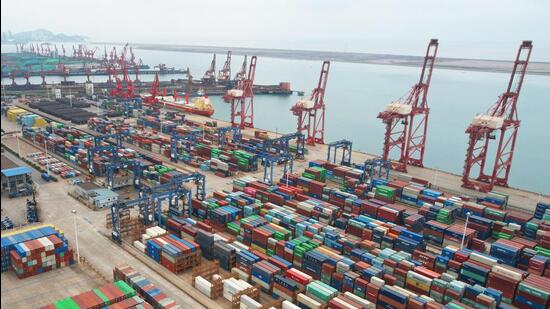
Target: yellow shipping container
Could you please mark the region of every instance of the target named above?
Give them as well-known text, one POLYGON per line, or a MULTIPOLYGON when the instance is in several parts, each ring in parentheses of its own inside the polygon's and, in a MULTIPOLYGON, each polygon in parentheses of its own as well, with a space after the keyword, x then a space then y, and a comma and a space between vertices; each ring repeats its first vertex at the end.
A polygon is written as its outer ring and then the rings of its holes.
POLYGON ((27 113, 27 111, 26 110, 16 107, 12 108, 7 111, 7 117, 9 121, 16 121, 19 114, 27 113))
POLYGON ((34 121, 34 126, 37 127, 42 127, 47 125, 47 123, 45 119, 41 117, 36 117, 34 121))

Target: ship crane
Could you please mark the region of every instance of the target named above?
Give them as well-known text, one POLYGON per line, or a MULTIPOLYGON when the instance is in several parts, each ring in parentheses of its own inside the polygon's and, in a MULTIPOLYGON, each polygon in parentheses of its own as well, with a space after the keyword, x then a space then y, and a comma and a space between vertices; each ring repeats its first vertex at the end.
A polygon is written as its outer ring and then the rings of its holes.
POLYGON ((108 78, 108 82, 107 80, 108 85, 112 85, 112 67, 111 65, 107 65, 106 72, 107 70, 108 78))
POLYGON ((304 134, 307 145, 315 145, 315 143, 324 143, 325 119, 325 111, 326 107, 324 102, 324 98, 330 66, 330 61, 324 61, 322 67, 317 87, 313 91, 309 100, 299 100, 291 109, 294 115, 298 117, 298 121, 297 132, 304 134))
POLYGON ((476 115, 466 131, 469 138, 462 180, 462 187, 486 192, 491 191, 494 185, 508 187, 508 180, 512 164, 518 130, 520 126, 520 122, 517 112, 517 103, 532 50, 532 41, 523 41, 518 50, 506 91, 500 95, 491 108, 484 115, 476 115), (498 139, 498 144, 495 154, 493 169, 486 173, 486 169, 490 140, 498 139), (478 171, 477 179, 472 179, 472 174, 478 171))
POLYGON ((241 128, 253 128, 254 126, 253 122, 254 118, 254 99, 253 86, 255 75, 257 56, 252 56, 247 76, 248 77, 238 82, 235 89, 232 89, 227 92, 227 96, 231 104, 231 122, 232 126, 236 126, 241 128))
POLYGON ((26 80, 26 84, 28 87, 31 83, 30 84, 31 70, 31 66, 32 65, 28 64, 24 67, 26 67, 26 70, 24 72, 24 77, 26 80))
POLYGON ((92 71, 91 73, 91 69, 90 66, 85 65, 85 72, 87 79, 87 83, 91 83, 91 78, 90 78, 92 71))
POLYGON ((216 81, 216 72, 215 68, 216 60, 216 54, 214 54, 213 57, 211 64, 209 68, 204 74, 202 80, 203 84, 214 84, 216 81))
POLYGON ((135 75, 135 79, 134 81, 135 83, 139 83, 140 82, 139 77, 139 73, 140 73, 139 69, 139 65, 135 64, 133 66, 135 75))
POLYGON ((102 62, 104 63, 102 63, 106 68, 109 61, 108 55, 107 53, 106 46, 104 46, 104 53, 102 62))
POLYGON ((64 46, 62 43, 61 47, 62 47, 63 58, 67 57, 66 56, 66 51, 64 46))
POLYGON ((224 84, 228 83, 231 77, 231 51, 227 51, 227 57, 223 67, 219 72, 218 77, 218 82, 222 84, 224 84))
POLYGON ((60 66, 60 70, 62 74, 64 82, 65 83, 67 82, 67 78, 69 74, 69 70, 65 65, 61 63, 60 66))
POLYGON ((234 78, 236 83, 237 83, 242 80, 246 78, 247 61, 247 57, 245 54, 244 60, 242 64, 241 70, 240 71, 236 73, 235 78, 234 78))
POLYGON ((42 85, 46 85, 47 84, 46 81, 46 77, 44 71, 43 64, 41 64, 41 67, 40 76, 42 80, 42 85))
POLYGON ((186 102, 188 105, 189 101, 189 96, 191 95, 193 88, 192 90, 193 84, 193 77, 190 71, 189 67, 188 66, 185 72, 185 73, 187 76, 187 87, 185 95, 186 102))
POLYGON ((135 58, 136 60, 135 55, 133 51, 133 49, 134 48, 130 47, 130 51, 131 57, 130 62, 134 65, 136 65, 135 58))
POLYGON ((428 106, 427 97, 434 65, 439 44, 437 39, 431 39, 427 47, 419 80, 404 97, 396 102, 392 102, 386 107, 385 111, 379 113, 377 117, 386 125, 382 157, 382 161, 390 161, 390 153, 396 151, 398 154, 398 159, 391 161, 393 169, 403 172, 407 172, 407 165, 410 165, 422 167, 424 158, 427 133, 428 119, 430 110, 428 106))
POLYGON ((17 69, 18 68, 14 68, 10 73, 10 79, 12 80, 11 85, 11 86, 15 86, 17 85, 15 79, 16 79, 17 69))

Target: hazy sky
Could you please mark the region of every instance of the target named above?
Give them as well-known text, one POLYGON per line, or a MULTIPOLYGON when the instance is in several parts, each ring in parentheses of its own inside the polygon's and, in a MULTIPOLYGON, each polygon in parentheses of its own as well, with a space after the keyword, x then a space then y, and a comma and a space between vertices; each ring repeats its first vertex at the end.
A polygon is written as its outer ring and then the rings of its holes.
POLYGON ((498 59, 510 59, 522 39, 533 39, 535 47, 532 60, 550 61, 550 0, 382 0, 376 1, 362 0, 202 0, 196 1, 174 0, 101 0, 89 1, 67 0, 1 0, 1 31, 11 30, 15 32, 43 28, 56 32, 85 35, 96 41, 102 41, 215 45, 254 47, 286 48, 409 54, 418 54, 432 37, 438 37, 441 43, 440 56, 475 57, 498 59))

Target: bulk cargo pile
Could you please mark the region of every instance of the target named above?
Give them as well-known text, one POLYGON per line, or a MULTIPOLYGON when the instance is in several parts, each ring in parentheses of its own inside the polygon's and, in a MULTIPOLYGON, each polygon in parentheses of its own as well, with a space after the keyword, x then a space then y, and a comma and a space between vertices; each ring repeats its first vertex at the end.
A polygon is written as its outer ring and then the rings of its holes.
POLYGON ((52 225, 40 225, 11 232, 2 234, 1 242, 2 272, 12 269, 20 280, 29 277, 74 264, 73 252, 68 245, 68 240, 64 237, 63 232, 59 230, 52 225))
MULTIPOLYGON (((75 124, 85 124, 89 118, 96 116, 96 114, 87 111, 81 108, 76 107, 77 103, 70 104, 69 102, 64 103, 49 101, 40 101, 29 104, 30 108, 37 109, 40 111, 67 121, 70 121, 75 124)), ((88 107, 89 105, 81 107, 88 107)))

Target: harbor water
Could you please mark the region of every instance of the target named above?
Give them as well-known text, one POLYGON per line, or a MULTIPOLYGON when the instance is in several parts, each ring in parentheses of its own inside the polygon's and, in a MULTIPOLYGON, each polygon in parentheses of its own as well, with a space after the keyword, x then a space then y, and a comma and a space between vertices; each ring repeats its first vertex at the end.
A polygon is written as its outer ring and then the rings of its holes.
MULTIPOLYGON (((374 154, 381 154, 384 126, 376 116, 389 103, 405 95, 419 78, 420 68, 396 66, 332 62, 331 65, 325 100, 327 108, 326 121, 326 142, 344 138, 352 140, 354 149, 374 154)), ((440 69, 435 68, 427 100, 431 109, 425 162, 426 166, 458 174, 462 173, 467 143, 465 130, 475 114, 485 112, 505 89, 510 73, 495 73, 440 69)), ((518 106, 518 114, 521 121, 510 179, 510 186, 550 194, 550 131, 547 126, 550 115, 550 76, 526 75, 518 106)), ((304 90, 306 98, 316 85, 321 65, 321 61, 313 61, 267 58, 258 58, 255 84, 275 84, 282 81, 290 82, 293 90, 304 90)), ((292 133, 296 127, 296 119, 288 109, 301 97, 296 95, 286 96, 256 95, 255 100, 255 126, 281 133, 292 133)), ((135 50, 136 55, 152 67, 162 62, 169 67, 184 68, 189 67, 195 79, 200 79, 210 63, 212 55, 195 53, 161 51, 135 50)), ((216 111, 213 117, 229 121, 230 105, 222 101, 221 97, 211 97, 216 111)), ((243 56, 232 55, 232 76, 240 68, 243 56)), ((218 54, 217 59, 217 71, 224 64, 225 55, 218 54)), ((162 80, 186 77, 165 75, 162 80)), ((59 82, 60 78, 48 77, 48 82, 59 82)), ((83 81, 86 77, 71 77, 72 80, 83 81)), ((152 80, 153 75, 146 75, 141 80, 152 80)), ((40 77, 33 77, 30 82, 39 83, 40 77)), ((94 81, 102 81, 107 78, 94 76, 94 81)), ((514 56, 514 50, 510 50, 510 59, 514 56)), ((2 84, 8 83, 9 79, 3 79, 2 84)), ((493 141, 495 149, 497 141, 493 141)), ((494 162, 490 159, 490 167, 494 162)), ((494 158, 494 153, 488 157, 494 158)))

